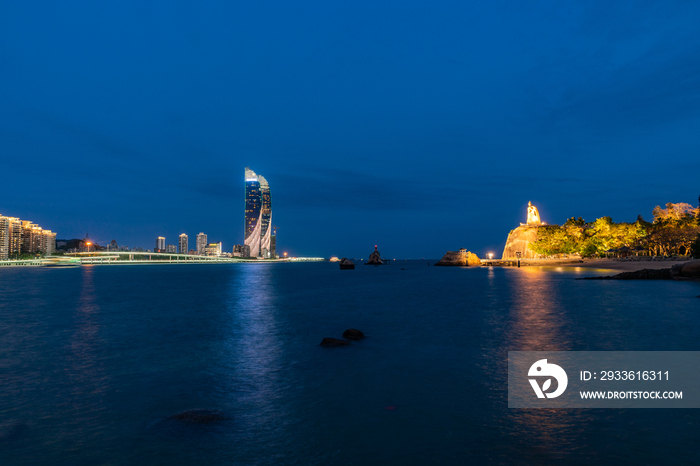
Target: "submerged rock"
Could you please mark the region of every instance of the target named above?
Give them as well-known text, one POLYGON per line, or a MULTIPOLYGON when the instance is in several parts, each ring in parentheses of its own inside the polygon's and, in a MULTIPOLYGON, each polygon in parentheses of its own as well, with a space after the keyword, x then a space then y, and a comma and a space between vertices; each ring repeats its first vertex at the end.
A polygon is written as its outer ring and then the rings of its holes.
POLYGON ((340 268, 341 270, 346 269, 353 269, 355 268, 355 264, 350 260, 344 257, 340 261, 340 268))
POLYGON ((321 343, 320 345, 326 347, 334 347, 345 346, 350 345, 350 342, 346 340, 331 338, 324 338, 321 343))
POLYGON ((458 251, 448 251, 439 262, 436 263, 435 266, 473 266, 480 265, 481 261, 476 254, 470 252, 463 248, 462 248, 458 251))
POLYGON ((225 420, 226 418, 223 412, 218 410, 204 409, 192 409, 194 410, 189 410, 170 416, 168 419, 176 420, 190 423, 201 424, 205 424, 225 420))
POLYGON ((360 340, 365 338, 365 335, 360 331, 356 329, 348 329, 342 334, 343 338, 351 340, 360 340))

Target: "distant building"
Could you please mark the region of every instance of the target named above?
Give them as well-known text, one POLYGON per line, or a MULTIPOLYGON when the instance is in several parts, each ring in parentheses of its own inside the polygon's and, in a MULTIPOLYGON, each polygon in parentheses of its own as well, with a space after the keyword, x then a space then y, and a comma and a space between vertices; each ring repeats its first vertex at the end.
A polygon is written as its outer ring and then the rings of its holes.
POLYGON ((162 237, 158 236, 156 242, 156 246, 154 250, 154 252, 165 252, 165 237, 162 237))
POLYGON ((222 253, 222 244, 223 243, 219 242, 218 243, 214 243, 208 244, 205 248, 205 253, 206 255, 215 256, 220 256, 222 253))
POLYGON ((10 223, 9 218, 0 216, 0 260, 7 260, 9 255, 10 229, 9 230, 10 223))
POLYGON ((204 255, 205 253, 205 249, 207 246, 207 235, 203 233, 199 233, 196 238, 196 249, 197 255, 204 255))
POLYGON ((119 247, 116 241, 116 240, 113 239, 109 244, 108 247, 108 251, 118 251, 119 249, 119 247))
POLYGON ((177 253, 177 247, 176 245, 168 244, 165 251, 167 253, 177 253))
POLYGON ((30 221, 23 221, 18 218, 12 217, 7 217, 0 215, 0 260, 5 260, 11 258, 17 258, 22 254, 42 254, 49 255, 55 253, 56 243, 56 234, 49 230, 45 230, 30 221))
POLYGON ((270 240, 270 257, 272 258, 276 258, 278 257, 276 253, 276 235, 271 235, 270 240))
POLYGON ((268 181, 262 176, 258 175, 247 166, 245 169, 245 190, 244 243, 250 247, 251 255, 255 257, 262 256, 268 258, 272 247, 270 246, 272 230, 271 219, 271 193, 268 181))
POLYGON ((187 254, 188 252, 188 237, 187 235, 183 233, 183 234, 179 235, 179 253, 182 254, 187 254))
POLYGON ((188 253, 190 255, 195 255, 196 253, 197 252, 193 249, 190 249, 188 253))
POLYGON ((250 257, 250 247, 247 245, 234 245, 233 250, 233 257, 250 257))

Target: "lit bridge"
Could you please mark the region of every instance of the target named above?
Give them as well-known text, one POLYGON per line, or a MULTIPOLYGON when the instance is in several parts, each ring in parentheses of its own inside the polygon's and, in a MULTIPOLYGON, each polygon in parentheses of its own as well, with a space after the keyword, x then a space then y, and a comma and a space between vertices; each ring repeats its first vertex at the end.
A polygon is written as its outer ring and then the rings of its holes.
POLYGON ((74 253, 66 254, 66 257, 70 257, 79 258, 82 264, 131 264, 135 263, 144 264, 200 264, 205 263, 209 264, 218 263, 272 263, 306 261, 323 261, 323 258, 295 258, 273 259, 259 259, 251 258, 210 256, 173 253, 140 252, 132 251, 111 251, 109 252, 94 252, 74 253))

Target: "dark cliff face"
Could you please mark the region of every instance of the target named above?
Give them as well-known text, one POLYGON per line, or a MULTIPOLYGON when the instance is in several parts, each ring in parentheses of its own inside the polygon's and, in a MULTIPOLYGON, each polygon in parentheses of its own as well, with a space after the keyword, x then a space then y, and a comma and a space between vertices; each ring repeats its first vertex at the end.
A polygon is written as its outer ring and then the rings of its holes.
POLYGON ((536 258, 536 254, 528 248, 528 244, 535 242, 538 236, 538 226, 533 226, 521 225, 521 226, 513 230, 509 233, 503 253, 502 259, 517 259, 516 252, 521 252, 521 259, 532 259, 536 258))

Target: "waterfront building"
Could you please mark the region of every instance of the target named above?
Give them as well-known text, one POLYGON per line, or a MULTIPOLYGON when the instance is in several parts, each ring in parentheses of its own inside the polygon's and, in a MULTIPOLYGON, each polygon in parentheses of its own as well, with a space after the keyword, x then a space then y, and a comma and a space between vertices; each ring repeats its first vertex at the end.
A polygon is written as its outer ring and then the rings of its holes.
POLYGON ((116 241, 116 240, 113 239, 109 244, 108 247, 108 251, 118 251, 119 249, 119 247, 116 241))
POLYGON ((30 221, 23 220, 13 217, 0 216, 0 259, 18 258, 22 254, 51 254, 55 252, 56 242, 56 234, 49 230, 45 230, 30 221))
POLYGON ((196 251, 197 255, 204 255, 205 253, 205 249, 207 245, 207 235, 203 233, 199 233, 196 237, 196 251))
POLYGON ((165 251, 167 253, 177 253, 177 249, 176 245, 168 244, 165 251))
POLYGON ((187 235, 183 233, 183 234, 179 235, 179 253, 182 254, 187 254, 188 252, 188 237, 187 235))
POLYGON ((40 252, 46 255, 50 255, 55 252, 56 240, 56 234, 49 230, 42 230, 42 237, 41 248, 40 252))
POLYGON ((250 257, 250 247, 247 245, 242 245, 238 244, 240 245, 234 245, 233 250, 233 256, 236 257, 250 257))
POLYGON ((223 243, 219 242, 218 243, 214 243, 208 244, 205 248, 205 254, 211 256, 220 256, 222 253, 222 244, 223 243))
POLYGON ((8 251, 9 257, 17 257, 21 254, 22 236, 22 231, 21 220, 18 218, 8 217, 9 223, 9 247, 8 251))
POLYGON ((274 234, 270 236, 270 250, 269 248, 271 258, 276 258, 278 257, 276 253, 276 234, 275 236, 274 234))
POLYGON ((158 236, 156 242, 156 246, 154 250, 154 252, 165 252, 165 237, 162 237, 158 236))
POLYGON ((9 255, 10 228, 9 218, 0 216, 0 260, 7 260, 9 255))
POLYGON ((260 247, 261 251, 260 255, 265 258, 269 258, 271 231, 272 233, 271 222, 271 194, 269 184, 263 176, 260 176, 261 206, 261 245, 260 247))
POLYGON ((250 249, 251 256, 256 257, 269 257, 271 249, 271 238, 272 230, 271 217, 272 213, 271 204, 271 193, 268 181, 262 176, 258 175, 247 166, 245 169, 245 180, 246 186, 245 193, 244 242, 250 249))

